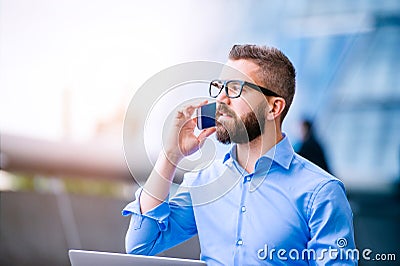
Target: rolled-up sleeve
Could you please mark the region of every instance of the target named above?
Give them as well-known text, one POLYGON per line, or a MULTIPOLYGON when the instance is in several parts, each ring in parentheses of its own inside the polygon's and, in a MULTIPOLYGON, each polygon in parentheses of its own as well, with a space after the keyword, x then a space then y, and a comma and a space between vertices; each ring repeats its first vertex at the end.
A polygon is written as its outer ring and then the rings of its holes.
POLYGON ((126 253, 146 255, 155 255, 188 239, 197 233, 197 231, 189 192, 184 189, 179 189, 175 196, 170 199, 168 198, 160 204, 147 212, 142 214, 140 210, 140 195, 144 189, 140 188, 135 193, 136 200, 128 204, 122 211, 122 215, 127 216, 131 215, 130 224, 125 239, 126 253))

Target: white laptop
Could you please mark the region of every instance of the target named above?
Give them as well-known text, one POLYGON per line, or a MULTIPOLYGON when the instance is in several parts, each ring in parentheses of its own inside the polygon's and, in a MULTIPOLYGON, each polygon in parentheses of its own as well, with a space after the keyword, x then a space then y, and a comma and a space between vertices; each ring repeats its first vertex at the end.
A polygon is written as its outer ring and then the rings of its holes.
POLYGON ((101 266, 137 266, 135 265, 164 266, 206 266, 205 261, 184 259, 151 256, 135 255, 117 253, 101 252, 96 251, 76 250, 69 250, 69 256, 72 266, 94 266, 92 265, 101 266))

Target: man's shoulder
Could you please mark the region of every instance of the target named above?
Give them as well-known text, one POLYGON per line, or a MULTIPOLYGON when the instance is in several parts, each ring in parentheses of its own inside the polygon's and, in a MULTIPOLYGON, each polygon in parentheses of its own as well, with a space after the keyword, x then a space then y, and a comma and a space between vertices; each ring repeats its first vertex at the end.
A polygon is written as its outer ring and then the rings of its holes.
POLYGON ((310 161, 298 154, 294 152, 293 162, 292 166, 296 176, 297 177, 302 179, 303 184, 309 184, 315 187, 319 187, 331 182, 336 183, 340 186, 344 188, 342 181, 330 173, 326 171, 310 161))

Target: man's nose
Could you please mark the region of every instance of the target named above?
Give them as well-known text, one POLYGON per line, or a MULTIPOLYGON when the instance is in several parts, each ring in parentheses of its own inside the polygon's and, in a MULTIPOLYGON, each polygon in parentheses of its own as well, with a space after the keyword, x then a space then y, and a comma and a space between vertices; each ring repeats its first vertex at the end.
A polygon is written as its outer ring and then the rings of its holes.
POLYGON ((226 94, 224 90, 217 96, 217 99, 216 97, 217 102, 222 102, 228 105, 230 104, 230 99, 226 94))

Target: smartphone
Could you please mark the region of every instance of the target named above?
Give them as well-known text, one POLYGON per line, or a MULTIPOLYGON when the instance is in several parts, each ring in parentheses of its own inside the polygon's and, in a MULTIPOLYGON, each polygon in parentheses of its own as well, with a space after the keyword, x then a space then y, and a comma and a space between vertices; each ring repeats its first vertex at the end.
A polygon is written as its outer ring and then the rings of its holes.
POLYGON ((216 105, 216 103, 214 102, 200 107, 200 108, 197 109, 197 126, 200 130, 212 127, 216 126, 215 125, 216 105))

